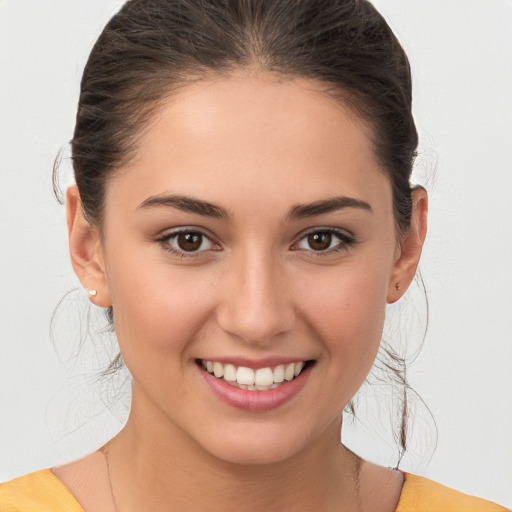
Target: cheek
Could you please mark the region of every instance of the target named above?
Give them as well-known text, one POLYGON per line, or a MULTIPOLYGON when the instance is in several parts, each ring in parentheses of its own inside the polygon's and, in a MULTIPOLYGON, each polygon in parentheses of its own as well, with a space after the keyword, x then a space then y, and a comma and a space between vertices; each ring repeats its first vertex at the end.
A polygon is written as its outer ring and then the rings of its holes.
POLYGON ((331 360, 339 364, 333 368, 338 372, 342 371, 347 375, 366 375, 374 361, 380 342, 384 323, 389 273, 389 267, 378 265, 374 261, 362 262, 354 264, 342 266, 327 279, 316 276, 311 277, 299 293, 302 298, 302 308, 303 314, 311 328, 323 342, 331 360))
POLYGON ((155 265, 119 258, 113 266, 115 273, 109 275, 116 331, 124 360, 130 370, 141 361, 159 364, 180 365, 190 361, 190 355, 186 352, 190 342, 210 315, 213 307, 212 286, 200 276, 185 271, 175 272, 170 265, 155 265))

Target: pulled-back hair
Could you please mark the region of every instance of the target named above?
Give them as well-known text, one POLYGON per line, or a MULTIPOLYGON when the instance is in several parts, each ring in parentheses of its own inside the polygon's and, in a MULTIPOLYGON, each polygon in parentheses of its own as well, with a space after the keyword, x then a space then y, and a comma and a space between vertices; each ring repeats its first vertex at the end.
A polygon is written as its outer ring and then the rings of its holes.
MULTIPOLYGON (((418 139, 411 110, 412 94, 410 66, 405 53, 385 20, 368 0, 129 0, 108 23, 93 48, 84 71, 72 147, 72 161, 84 213, 89 222, 101 228, 106 185, 117 170, 128 164, 135 154, 140 137, 155 111, 163 101, 187 84, 242 69, 254 69, 285 78, 304 78, 322 82, 326 91, 365 120, 369 128, 376 156, 392 187, 394 219, 398 236, 408 229, 411 218, 411 195, 410 180, 418 139)), ((398 437, 402 455, 406 447, 407 411, 407 383, 405 379, 405 361, 395 352, 384 347, 383 365, 390 368, 404 391, 398 437)), ((107 371, 113 371, 123 363, 119 354, 107 371)), ((113 312, 110 307, 107 313, 112 324, 113 312)))
POLYGON ((74 171, 86 217, 101 226, 106 183, 113 172, 129 162, 137 146, 137 141, 155 108, 177 88, 215 73, 228 75, 232 70, 250 67, 287 77, 301 77, 323 81, 331 93, 352 108, 367 121, 372 129, 375 152, 392 185, 395 222, 400 232, 410 224, 411 202, 409 179, 417 145, 417 134, 411 111, 411 75, 407 57, 387 23, 367 0, 130 0, 109 22, 94 46, 84 71, 72 148, 74 171))

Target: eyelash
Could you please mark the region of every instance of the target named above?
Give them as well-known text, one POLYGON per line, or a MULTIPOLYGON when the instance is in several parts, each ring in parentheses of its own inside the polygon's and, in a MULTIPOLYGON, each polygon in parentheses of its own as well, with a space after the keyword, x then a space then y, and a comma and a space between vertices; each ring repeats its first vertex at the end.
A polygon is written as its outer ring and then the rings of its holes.
MULTIPOLYGON (((324 228, 316 228, 301 234, 298 242, 294 243, 294 247, 296 246, 306 238, 311 235, 316 234, 326 234, 333 235, 339 239, 339 243, 334 247, 326 250, 320 250, 316 251, 312 249, 302 249, 317 257, 324 257, 348 249, 356 244, 355 238, 350 234, 344 230, 326 227, 324 228)), ((212 238, 199 230, 191 228, 183 228, 161 236, 156 241, 160 243, 163 249, 178 257, 183 258, 197 257, 202 256, 207 253, 218 251, 214 249, 191 251, 184 251, 175 248, 169 243, 182 234, 196 234, 206 239, 211 243, 216 245, 212 238)), ((302 250, 300 249, 291 249, 294 250, 302 250)))

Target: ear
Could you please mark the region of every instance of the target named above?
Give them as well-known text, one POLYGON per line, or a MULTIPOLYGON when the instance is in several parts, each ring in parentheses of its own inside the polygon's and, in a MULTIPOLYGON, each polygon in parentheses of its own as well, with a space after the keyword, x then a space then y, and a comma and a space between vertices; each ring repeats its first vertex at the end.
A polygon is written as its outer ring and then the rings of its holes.
POLYGON ((104 308, 112 306, 106 276, 102 245, 97 227, 92 226, 84 217, 79 191, 75 184, 68 188, 66 195, 66 214, 68 229, 70 255, 73 268, 77 276, 85 288, 90 291, 90 300, 95 304, 104 308))
POLYGON ((395 303, 405 292, 414 278, 425 239, 427 228, 428 198, 426 191, 423 187, 417 186, 411 191, 412 201, 411 224, 409 228, 402 236, 398 250, 398 256, 393 266, 392 272, 388 288, 388 292, 387 303, 395 303))

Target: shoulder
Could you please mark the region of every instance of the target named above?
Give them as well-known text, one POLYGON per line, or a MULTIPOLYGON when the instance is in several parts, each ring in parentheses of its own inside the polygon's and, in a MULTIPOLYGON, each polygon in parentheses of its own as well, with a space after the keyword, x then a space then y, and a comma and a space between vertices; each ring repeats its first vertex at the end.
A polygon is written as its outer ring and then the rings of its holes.
POLYGON ((62 482, 54 475, 50 469, 45 469, 19 477, 7 482, 0 484, 0 512, 84 512, 82 508, 62 482))
POLYGON ((479 498, 467 495, 426 478, 407 473, 404 474, 405 479, 402 492, 396 512, 432 512, 441 510, 444 512, 505 512, 509 509, 479 498))

